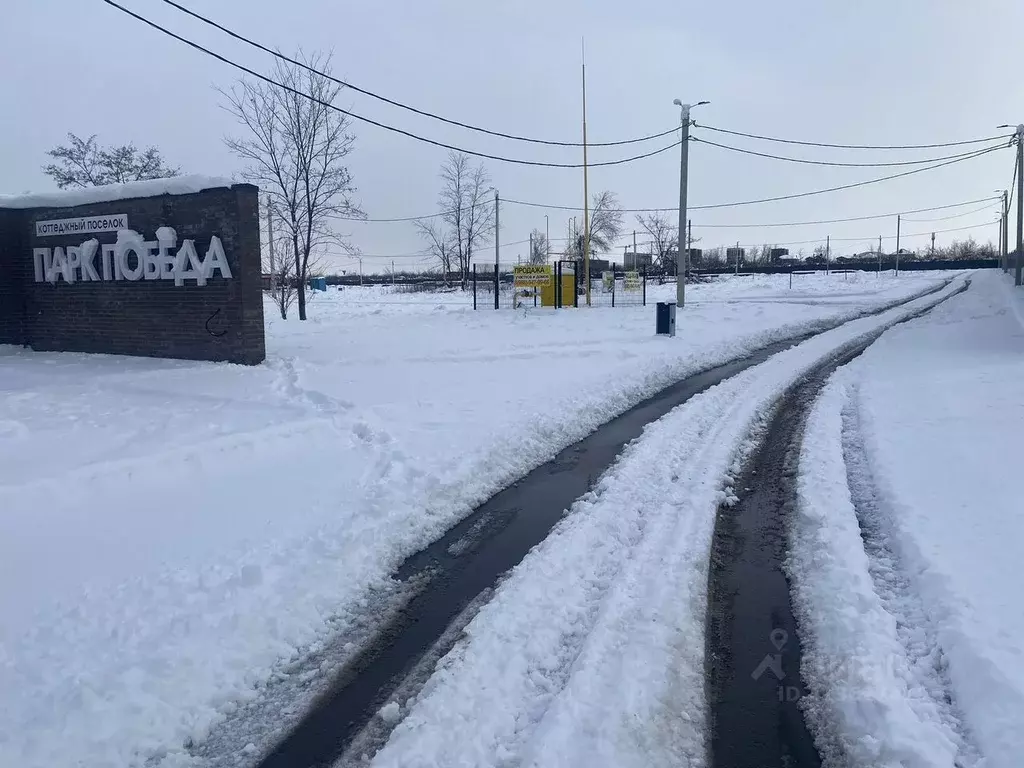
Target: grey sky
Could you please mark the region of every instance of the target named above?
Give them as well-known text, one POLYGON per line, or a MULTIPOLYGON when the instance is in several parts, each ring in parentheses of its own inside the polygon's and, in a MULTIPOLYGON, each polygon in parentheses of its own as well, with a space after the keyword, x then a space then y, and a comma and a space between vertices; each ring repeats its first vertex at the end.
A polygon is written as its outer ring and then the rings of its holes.
MULTIPOLYGON (((670 0, 619 2, 407 2, 337 3, 324 0, 181 0, 185 4, 271 47, 335 50, 335 75, 407 103, 485 127, 549 139, 580 140, 580 37, 586 37, 590 140, 615 140, 663 130, 679 122, 673 99, 713 101, 693 113, 699 122, 754 133, 839 143, 929 143, 996 135, 996 124, 1024 121, 1024 89, 1015 79, 1024 6, 1019 0, 899 0, 687 3, 670 0)), ((0 62, 5 118, 0 125, 1 192, 46 191, 52 184, 40 171, 46 151, 71 131, 110 143, 155 144, 186 172, 229 176, 240 168, 220 140, 237 129, 213 86, 230 86, 234 70, 159 34, 97 0, 30 0, 5 7, 0 62)), ((887 183, 800 200, 694 213, 694 234, 704 246, 854 237, 856 242, 836 242, 839 252, 858 250, 895 230, 895 220, 780 229, 700 229, 700 225, 836 218, 947 204, 986 196, 1010 184, 1013 152, 1007 151, 887 183)), ((363 208, 370 217, 400 217, 434 212, 442 150, 356 122, 357 145, 350 164, 363 208)), ((809 167, 740 155, 697 144, 691 146, 690 204, 727 202, 834 186, 903 170, 809 167)), ((343 107, 433 138, 494 154, 562 162, 580 162, 580 150, 543 147, 489 138, 411 115, 350 91, 343 107)), ((678 199, 678 151, 673 151, 623 167, 591 170, 591 190, 612 189, 625 207, 669 207, 678 199)), ((502 197, 575 206, 583 196, 579 170, 529 168, 486 162, 502 197)), ((124 5, 258 70, 268 68, 267 57, 184 16, 157 0, 122 0, 124 5)), ((419 264, 422 245, 411 225, 360 223, 349 228, 353 242, 369 255, 396 256, 396 264, 419 264)), ((957 149, 878 153, 819 150, 707 135, 716 140, 777 154, 844 161, 914 159, 955 153, 957 149)), ((996 238, 995 209, 945 221, 904 224, 907 233, 993 222, 988 228, 937 235, 939 242, 972 234, 981 241, 996 238)), ((502 241, 524 240, 532 227, 544 228, 544 210, 503 206, 502 241)), ((549 210, 552 237, 564 237, 570 212, 549 210)), ((592 149, 593 162, 633 154, 636 147, 592 149)), ((502 249, 503 261, 527 252, 524 244, 502 249)), ((912 217, 930 218, 973 210, 968 207, 912 217)), ((913 238, 904 243, 921 247, 928 239, 913 238)))

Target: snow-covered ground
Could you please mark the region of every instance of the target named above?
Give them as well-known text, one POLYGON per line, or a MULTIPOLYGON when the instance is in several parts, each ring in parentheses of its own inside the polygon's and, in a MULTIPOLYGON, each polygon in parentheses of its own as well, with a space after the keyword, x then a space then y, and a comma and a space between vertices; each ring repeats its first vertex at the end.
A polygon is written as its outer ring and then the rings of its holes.
POLYGON ((1024 537, 1024 502, 1019 482, 1020 451, 1024 441, 1024 295, 997 272, 976 273, 971 289, 922 318, 889 331, 860 358, 836 374, 812 412, 800 462, 800 510, 791 564, 805 644, 805 674, 810 678, 812 723, 837 765, 858 767, 1015 768, 1024 758, 1024 574, 1020 567, 1020 547, 1024 537))
MULTIPOLYGON (((368 593, 389 583, 388 575, 404 557, 429 542, 489 495, 638 401, 689 373, 742 355, 755 346, 921 291, 949 276, 934 274, 798 276, 791 291, 786 277, 731 278, 693 288, 675 340, 653 337, 653 308, 476 312, 449 296, 402 295, 371 288, 328 292, 315 298, 309 323, 276 320, 268 303, 268 362, 258 367, 0 350, 0 766, 64 765, 131 766, 185 761, 185 742, 199 742, 287 660, 299 657, 365 612, 368 593)), ((673 289, 651 288, 651 301, 673 289)))
POLYGON ((552 534, 516 567, 465 630, 466 637, 445 659, 414 701, 404 703, 409 712, 372 763, 377 766, 411 768, 464 765, 691 767, 705 765, 704 632, 709 553, 718 505, 732 493, 731 485, 760 423, 783 392, 813 366, 847 344, 940 298, 931 296, 878 316, 857 320, 813 338, 698 395, 647 428, 586 497, 577 502, 552 534))

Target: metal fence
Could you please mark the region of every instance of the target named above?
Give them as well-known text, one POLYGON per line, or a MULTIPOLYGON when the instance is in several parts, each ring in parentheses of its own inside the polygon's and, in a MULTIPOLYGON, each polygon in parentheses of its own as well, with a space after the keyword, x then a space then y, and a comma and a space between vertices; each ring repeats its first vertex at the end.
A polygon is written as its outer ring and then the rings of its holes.
MULTIPOLYGON (((523 267, 518 264, 498 264, 496 270, 494 265, 474 264, 471 273, 471 286, 474 309, 511 309, 524 306, 560 309, 586 305, 586 288, 582 261, 559 261, 550 265, 550 275, 547 279, 533 280, 527 285, 516 283, 516 267, 523 267)), ((613 269, 590 274, 590 306, 599 307, 646 306, 648 276, 646 270, 628 271, 613 269)))

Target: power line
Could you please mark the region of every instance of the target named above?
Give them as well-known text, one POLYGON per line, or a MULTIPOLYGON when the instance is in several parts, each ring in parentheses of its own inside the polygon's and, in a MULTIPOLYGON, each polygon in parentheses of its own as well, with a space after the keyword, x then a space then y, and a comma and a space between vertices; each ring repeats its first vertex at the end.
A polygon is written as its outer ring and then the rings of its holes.
MULTIPOLYGON (((975 229, 991 225, 996 222, 982 222, 982 223, 951 228, 932 230, 926 232, 908 233, 901 233, 900 238, 929 236, 933 233, 937 234, 975 229)), ((868 235, 853 237, 830 237, 832 242, 874 241, 878 239, 878 234, 868 235)), ((817 238, 812 240, 798 241, 781 240, 778 244, 787 245, 803 245, 823 243, 826 238, 817 238)), ((896 234, 881 236, 883 240, 896 240, 896 234)), ((747 243, 740 247, 754 247, 765 244, 747 243)))
MULTIPOLYGON (((375 223, 394 223, 418 221, 441 217, 457 213, 454 209, 421 216, 400 217, 392 218, 374 218, 348 217, 331 215, 328 217, 336 220, 375 223)), ((487 205, 492 205, 493 201, 489 200, 485 200, 466 207, 471 209, 487 205)))
MULTIPOLYGON (((888 213, 831 219, 795 222, 752 224, 693 224, 695 228, 705 229, 710 228, 764 228, 804 226, 862 221, 885 218, 901 215, 941 210, 968 205, 988 200, 988 205, 999 199, 996 197, 972 200, 960 203, 916 209, 908 211, 893 211, 888 213)), ((973 211, 940 218, 934 220, 942 220, 967 215, 984 209, 977 209, 973 211)))
MULTIPOLYGON (((413 113, 476 132, 512 140, 544 145, 568 147, 582 147, 583 143, 535 139, 483 128, 441 116, 437 114, 402 103, 342 80, 269 48, 226 27, 172 0, 162 0, 167 4, 196 19, 217 29, 235 39, 245 43, 288 63, 306 70, 362 94, 413 113)), ((588 146, 594 147, 617 146, 638 143, 663 137, 675 132, 678 128, 674 127, 662 132, 625 140, 602 142, 588 142, 588 146)))
POLYGON ((772 137, 724 129, 712 126, 694 123, 695 126, 703 129, 736 136, 772 142, 796 145, 842 149, 875 150, 905 150, 939 148, 977 144, 1006 139, 1010 138, 1010 134, 984 138, 942 143, 902 145, 867 145, 839 144, 820 142, 804 141, 772 137))
MULTIPOLYGON (((918 165, 966 157, 977 151, 975 150, 947 156, 906 161, 876 162, 846 162, 824 161, 775 155, 719 143, 692 135, 691 140, 723 149, 739 153, 765 158, 801 164, 832 167, 888 167, 918 165)), ((1000 146, 990 148, 1002 148, 1000 146)))
POLYGON ((1018 164, 1014 161, 1014 169, 1013 176, 1011 182, 1009 195, 1007 203, 1007 212, 1012 205, 1014 194, 1016 187, 1016 183, 1018 168, 1018 164))
MULTIPOLYGON (((584 164, 553 163, 512 158, 474 151, 424 137, 413 133, 357 114, 315 97, 309 94, 276 81, 173 32, 111 0, 100 0, 107 4, 159 31, 201 52, 271 85, 304 98, 357 120, 431 145, 477 157, 513 164, 540 167, 563 168, 582 168, 584 164)), ((617 160, 592 163, 588 164, 590 168, 625 164, 657 155, 678 146, 681 142, 677 141, 671 144, 649 152, 617 160)))
MULTIPOLYGON (((762 198, 758 200, 746 200, 733 203, 718 203, 714 205, 690 206, 690 210, 705 210, 772 203, 784 200, 793 200, 839 191, 869 184, 873 184, 927 171, 977 158, 1005 147, 991 146, 970 155, 923 168, 919 168, 861 181, 809 191, 792 195, 782 195, 772 198, 762 198)), ((548 205, 541 203, 531 203, 519 200, 504 199, 504 202, 535 208, 545 208, 558 211, 583 211, 580 207, 548 205)), ((619 208, 624 213, 664 213, 677 210, 677 208, 619 208)), ((921 209, 922 211, 939 209, 921 209)))
POLYGON ((963 212, 935 218, 915 219, 904 218, 903 221, 913 223, 923 223, 940 221, 944 221, 956 218, 967 216, 987 210, 991 208, 993 204, 1000 201, 1000 197, 994 197, 990 202, 982 207, 963 212))
MULTIPOLYGON (((694 228, 707 229, 751 229, 792 227, 839 223, 845 223, 878 219, 901 215, 913 214, 944 210, 985 202, 991 203, 999 200, 998 195, 987 198, 979 198, 956 203, 905 210, 900 210, 877 214, 838 218, 801 221, 762 223, 732 223, 716 224, 694 223, 694 228)), ((453 210, 420 216, 371 219, 364 219, 344 217, 331 217, 340 220, 379 223, 392 223, 416 221, 439 217, 453 213, 453 210)), ((528 207, 573 211, 578 211, 583 209, 569 206, 553 205, 503 198, 501 202, 528 207)), ((623 213, 649 213, 674 211, 676 208, 624 208, 618 210, 623 213)), ((972 211, 934 219, 919 219, 918 222, 939 221, 968 215, 981 210, 985 207, 972 211)), ((571 238, 551 237, 552 242, 571 238)), ((491 205, 492 201, 488 200, 476 205, 491 205)))
MULTIPOLYGON (((428 252, 419 252, 417 253, 391 254, 368 254, 364 253, 350 254, 339 254, 336 256, 347 258, 356 259, 361 258, 366 259, 370 258, 379 259, 393 259, 410 258, 433 259, 437 256, 428 252)), ((499 248, 502 249, 514 246, 526 244, 530 242, 529 238, 523 240, 508 242, 501 242, 499 248)))
POLYGON ((807 192, 738 202, 696 206, 691 206, 691 210, 706 210, 730 207, 734 207, 801 198, 860 187, 904 177, 980 157, 986 154, 1003 149, 1003 147, 992 147, 983 149, 969 155, 940 163, 873 179, 807 192))

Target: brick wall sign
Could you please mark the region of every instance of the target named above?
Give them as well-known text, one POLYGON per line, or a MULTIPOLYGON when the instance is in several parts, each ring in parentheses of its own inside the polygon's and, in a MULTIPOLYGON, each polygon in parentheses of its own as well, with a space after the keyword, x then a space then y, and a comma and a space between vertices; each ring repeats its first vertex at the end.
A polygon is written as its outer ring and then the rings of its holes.
POLYGON ((49 198, 0 198, 0 343, 24 344, 34 349, 156 356, 257 364, 265 358, 257 189, 250 185, 228 185, 198 176, 78 191, 49 198))

